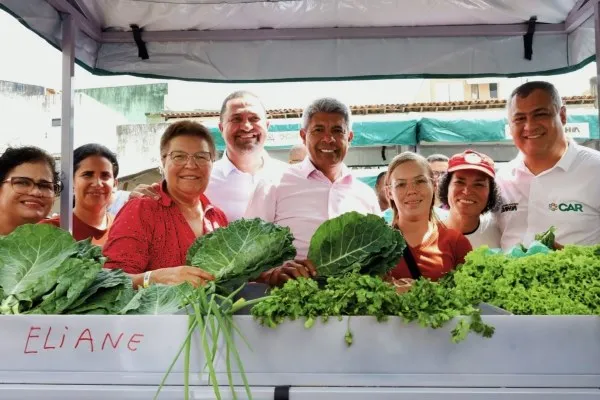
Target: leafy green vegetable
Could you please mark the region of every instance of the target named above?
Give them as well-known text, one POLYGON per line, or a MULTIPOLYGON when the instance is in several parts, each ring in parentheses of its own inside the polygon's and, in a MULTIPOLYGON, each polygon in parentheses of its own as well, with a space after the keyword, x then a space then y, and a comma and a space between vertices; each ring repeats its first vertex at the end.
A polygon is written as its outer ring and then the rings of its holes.
POLYGON ((294 238, 289 229, 265 222, 259 219, 241 219, 197 239, 187 253, 187 265, 197 266, 214 275, 218 286, 230 290, 258 277, 261 273, 295 257, 296 251, 292 244, 294 238))
POLYGON ((61 314, 78 300, 79 296, 92 284, 101 269, 101 265, 93 260, 83 260, 75 258, 70 258, 61 264, 56 287, 48 294, 43 297, 43 301, 29 312, 33 314, 61 314))
POLYGON ((311 239, 308 255, 309 259, 315 264, 319 277, 342 276, 358 268, 363 274, 382 275, 394 268, 400 259, 406 244, 404 239, 399 231, 392 228, 381 218, 373 214, 363 215, 357 212, 349 212, 325 222, 319 226, 311 239))
POLYGON ((96 276, 93 282, 66 311, 67 314, 118 314, 131 300, 135 294, 132 285, 131 278, 121 270, 110 270, 102 269, 96 276))
POLYGON ((189 290, 190 286, 186 283, 176 286, 155 284, 147 288, 140 288, 131 300, 120 312, 122 314, 139 314, 150 315, 173 314, 185 306, 184 297, 182 291, 189 290))
POLYGON ((555 315, 600 314, 600 256, 600 246, 578 246, 570 245, 561 250, 519 258, 513 258, 503 254, 489 254, 484 247, 468 254, 464 264, 448 277, 458 292, 472 303, 486 302, 515 314, 532 315, 555 315))
POLYGON ((554 249, 555 241, 555 233, 556 229, 553 225, 545 232, 540 234, 536 234, 535 236, 535 240, 539 241, 544 245, 550 249, 554 249))
POLYGON ((74 240, 70 234, 53 226, 44 224, 36 225, 27 224, 19 227, 0 241, 0 284, 4 297, 0 306, 0 314, 17 314, 28 309, 44 295, 51 291, 56 284, 60 271, 61 264, 68 258, 75 253, 77 248, 74 240))
POLYGON ((77 251, 74 257, 85 260, 93 260, 99 262, 102 266, 106 259, 102 253, 102 248, 91 243, 91 238, 89 238, 84 240, 76 242, 77 251))
MULTIPOLYGON (((380 322, 386 321, 391 316, 401 316, 406 322, 417 321, 424 327, 439 328, 456 317, 465 316, 470 318, 460 320, 452 333, 452 340, 456 342, 463 340, 470 330, 489 338, 493 333, 493 328, 483 323, 478 309, 474 308, 468 300, 452 289, 422 278, 415 282, 412 289, 405 294, 399 295, 394 287, 376 276, 363 275, 355 272, 341 276, 328 278, 325 286, 321 288, 314 280, 302 278, 286 282, 283 287, 273 289, 267 298, 253 307, 251 313, 261 324, 273 328, 287 320, 306 318, 305 327, 310 328, 319 317, 326 320, 330 317, 369 315, 374 316, 380 322)), ((347 345, 352 343, 352 334, 349 326, 345 338, 347 345)))

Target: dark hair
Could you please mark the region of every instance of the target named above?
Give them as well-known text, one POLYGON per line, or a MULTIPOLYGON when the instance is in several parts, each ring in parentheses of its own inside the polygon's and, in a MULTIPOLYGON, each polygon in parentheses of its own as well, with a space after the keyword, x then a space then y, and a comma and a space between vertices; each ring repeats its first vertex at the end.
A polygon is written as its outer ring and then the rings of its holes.
POLYGON ((542 90, 546 92, 551 98, 554 105, 559 109, 562 107, 562 100, 555 86, 549 82, 543 81, 530 81, 532 82, 527 82, 521 85, 512 91, 507 103, 507 107, 510 108, 512 101, 515 96, 518 96, 522 98, 528 97, 534 90, 542 90))
MULTIPOLYGON (((500 206, 502 201, 499 189, 494 179, 488 176, 489 182, 489 193, 487 203, 481 213, 484 214, 490 211, 494 212, 498 210, 500 206)), ((448 196, 449 186, 454 172, 449 173, 445 173, 440 179, 438 186, 438 195, 441 203, 444 205, 449 207, 449 201, 448 196)))
POLYGON ((429 163, 436 162, 448 162, 449 160, 450 159, 446 156, 442 154, 435 154, 431 155, 426 158, 429 163))
POLYGON ((90 143, 81 146, 74 150, 73 159, 73 172, 75 173, 79 168, 82 161, 92 156, 98 156, 102 157, 106 159, 112 164, 113 170, 113 177, 117 178, 119 171, 119 165, 117 159, 116 154, 114 153, 106 147, 102 145, 94 143, 90 143))
POLYGON ((384 179, 387 173, 387 171, 382 171, 384 172, 380 172, 377 176, 375 185, 377 186, 381 183, 382 179, 384 179))
POLYGON ((242 90, 236 91, 227 96, 224 100, 222 104, 219 117, 221 122, 223 122, 223 116, 227 108, 228 102, 232 100, 237 99, 249 97, 255 98, 259 103, 264 111, 266 116, 266 110, 263 104, 257 95, 249 91, 242 90))
POLYGON ((190 120, 184 120, 173 123, 167 127, 160 140, 160 148, 161 158, 167 157, 165 152, 171 140, 180 136, 189 136, 198 138, 207 142, 209 146, 210 153, 213 160, 216 158, 216 149, 214 140, 208 128, 201 124, 190 120))
POLYGON ((0 157, 0 181, 4 181, 9 173, 17 167, 25 163, 44 163, 49 166, 52 174, 52 181, 55 185, 55 191, 57 195, 61 192, 62 188, 61 176, 56 167, 56 162, 54 158, 44 150, 34 146, 24 146, 20 147, 8 147, 0 157))

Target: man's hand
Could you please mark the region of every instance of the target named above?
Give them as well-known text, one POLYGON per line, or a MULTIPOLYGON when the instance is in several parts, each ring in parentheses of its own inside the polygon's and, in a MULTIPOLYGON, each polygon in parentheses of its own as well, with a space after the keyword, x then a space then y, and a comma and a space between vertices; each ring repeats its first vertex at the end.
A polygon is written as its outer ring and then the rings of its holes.
POLYGON ((135 187, 131 193, 130 191, 129 199, 147 197, 157 200, 160 198, 159 193, 160 183, 154 183, 150 185, 140 184, 135 187))
POLYGON ((258 281, 273 286, 281 286, 290 279, 296 279, 300 277, 311 278, 315 277, 317 275, 315 265, 309 260, 294 260, 285 262, 282 266, 274 268, 265 272, 259 277, 258 281))
POLYGON ((179 267, 165 268, 152 271, 150 278, 150 283, 158 283, 168 285, 177 285, 186 282, 190 282, 194 287, 203 286, 209 281, 214 280, 214 276, 207 272, 197 267, 187 266, 177 266, 179 267))

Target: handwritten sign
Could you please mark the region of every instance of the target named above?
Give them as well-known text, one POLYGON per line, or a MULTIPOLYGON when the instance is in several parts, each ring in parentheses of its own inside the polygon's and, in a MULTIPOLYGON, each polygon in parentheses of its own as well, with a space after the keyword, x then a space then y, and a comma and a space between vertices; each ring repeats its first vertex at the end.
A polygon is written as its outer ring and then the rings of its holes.
POLYGON ((108 332, 104 330, 98 332, 88 328, 81 330, 69 329, 69 326, 60 327, 54 326, 35 326, 31 325, 24 343, 24 354, 36 354, 47 351, 72 350, 88 351, 90 352, 110 350, 128 350, 131 352, 136 352, 144 337, 143 333, 108 332))
MULTIPOLYGON (((131 316, 97 316, 93 315, 69 316, 20 315, 18 316, 0 316, 0 360, 10 360, 10 363, 0 363, 0 376, 11 375, 12 371, 43 372, 42 376, 47 377, 51 374, 64 374, 67 378, 72 371, 121 374, 125 372, 137 372, 163 374, 168 368, 185 338, 188 330, 188 319, 187 315, 131 316)), ((205 362, 199 349, 195 352, 196 356, 192 359, 192 370, 201 371, 205 362)), ((174 367, 174 372, 183 371, 182 359, 174 367)), ((15 375, 15 379, 22 379, 15 375)))

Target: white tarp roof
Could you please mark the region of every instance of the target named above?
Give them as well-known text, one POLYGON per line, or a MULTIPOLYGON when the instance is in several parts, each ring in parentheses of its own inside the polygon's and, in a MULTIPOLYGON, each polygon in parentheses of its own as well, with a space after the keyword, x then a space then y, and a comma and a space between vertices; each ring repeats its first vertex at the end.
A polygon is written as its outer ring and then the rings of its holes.
POLYGON ((61 48, 61 12, 71 13, 80 31, 76 41, 76 60, 96 74, 127 74, 209 81, 229 81, 324 80, 405 77, 508 76, 566 72, 591 61, 595 52, 594 38, 593 1, 579 0, 271 0, 171 0, 167 1, 135 0, 0 0, 0 5, 52 44, 61 48), (530 17, 536 17, 532 60, 524 59, 524 38, 530 17), (133 23, 140 26, 150 59, 141 60, 130 27, 133 23))

